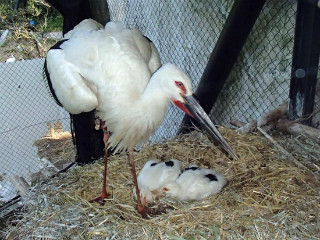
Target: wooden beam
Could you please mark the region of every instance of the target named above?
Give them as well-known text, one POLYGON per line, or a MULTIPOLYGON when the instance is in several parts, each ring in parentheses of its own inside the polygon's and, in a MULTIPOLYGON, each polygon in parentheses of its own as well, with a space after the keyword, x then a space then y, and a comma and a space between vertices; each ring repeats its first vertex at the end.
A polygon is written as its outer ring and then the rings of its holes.
POLYGON ((290 95, 289 93, 290 100, 288 118, 290 120, 294 120, 300 118, 307 118, 301 121, 302 123, 310 125, 313 118, 307 116, 313 112, 315 91, 317 79, 317 75, 319 63, 320 43, 320 33, 319 29, 320 23, 320 9, 317 4, 319 2, 315 0, 298 0, 297 9, 295 35, 292 65, 290 89, 290 95))

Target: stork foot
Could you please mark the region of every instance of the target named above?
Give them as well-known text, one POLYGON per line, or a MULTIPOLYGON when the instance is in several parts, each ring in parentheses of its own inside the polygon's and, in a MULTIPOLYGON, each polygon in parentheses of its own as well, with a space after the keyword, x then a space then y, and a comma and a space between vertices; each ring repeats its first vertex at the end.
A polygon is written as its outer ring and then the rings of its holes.
POLYGON ((155 210, 146 206, 143 206, 138 204, 137 207, 137 209, 138 213, 143 217, 141 218, 148 219, 149 219, 150 216, 153 215, 153 210, 155 210))
POLYGON ((145 219, 149 219, 151 217, 155 216, 160 215, 167 212, 167 210, 172 210, 173 208, 173 207, 161 204, 156 207, 152 207, 152 208, 145 206, 137 204, 137 210, 140 215, 145 219))
POLYGON ((110 198, 110 194, 106 192, 104 193, 103 193, 99 196, 96 198, 89 201, 91 203, 96 202, 100 204, 100 205, 104 205, 104 204, 106 200, 106 199, 110 198))

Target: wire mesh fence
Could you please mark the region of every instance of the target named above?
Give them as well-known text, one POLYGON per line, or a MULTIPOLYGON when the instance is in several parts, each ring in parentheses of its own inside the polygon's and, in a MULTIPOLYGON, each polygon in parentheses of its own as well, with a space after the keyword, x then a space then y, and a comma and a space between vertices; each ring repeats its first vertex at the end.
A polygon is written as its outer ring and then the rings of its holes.
MULTIPOLYGON (((218 124, 229 125, 232 118, 245 122, 258 118, 263 112, 273 109, 282 103, 288 101, 296 9, 296 0, 268 0, 265 5, 232 71, 230 76, 219 97, 211 113, 213 121, 218 124)), ((124 22, 127 27, 140 29, 146 37, 152 40, 160 53, 162 63, 170 62, 176 64, 189 75, 195 89, 199 81, 233 4, 233 0, 193 1, 163 1, 153 0, 147 1, 107 0, 112 20, 124 22)), ((0 139, 0 201, 6 201, 16 193, 10 183, 8 176, 14 174, 21 176, 30 176, 31 172, 36 172, 39 160, 36 155, 37 150, 32 146, 34 141, 47 133, 47 123, 61 120, 63 128, 69 130, 69 116, 64 110, 57 106, 48 93, 42 78, 43 59, 0 64, 0 106, 1 110, 0 139)), ((160 141, 175 135, 181 123, 184 114, 175 107, 170 106, 168 113, 161 126, 150 141, 160 141)), ((314 126, 319 127, 320 115, 315 115, 314 120, 314 126)), ((319 89, 316 98, 316 108, 320 106, 319 89)))
POLYGON ((294 40, 295 12, 296 12, 296 1, 267 1, 263 9, 252 30, 227 82, 216 103, 212 111, 212 117, 219 123, 226 124, 230 123, 231 118, 246 122, 256 119, 264 112, 272 110, 289 99, 289 91, 291 67, 292 55, 294 40))
POLYGON ((1 113, 0 122, 0 179, 0 201, 5 201, 10 200, 14 196, 16 192, 10 181, 10 176, 15 175, 24 177, 30 183, 32 174, 39 171, 39 159, 37 156, 37 148, 33 146, 34 141, 48 134, 47 123, 61 120, 66 130, 69 126, 68 119, 69 115, 61 108, 59 108, 49 96, 43 82, 42 77, 43 59, 36 59, 32 60, 19 61, 14 63, 0 63, 0 109, 1 113))

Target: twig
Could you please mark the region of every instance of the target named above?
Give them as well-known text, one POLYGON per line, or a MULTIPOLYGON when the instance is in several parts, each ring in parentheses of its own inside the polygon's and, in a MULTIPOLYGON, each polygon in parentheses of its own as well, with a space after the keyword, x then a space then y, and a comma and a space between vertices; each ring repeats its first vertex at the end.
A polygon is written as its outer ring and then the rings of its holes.
POLYGON ((311 114, 303 116, 291 122, 293 123, 297 123, 302 121, 307 120, 314 116, 315 115, 319 112, 320 112, 320 106, 319 108, 315 109, 311 114))
POLYGON ((245 126, 245 123, 239 120, 235 119, 231 119, 230 121, 230 125, 231 123, 234 127, 235 126, 239 128, 243 126, 244 124, 245 126))
POLYGON ((291 153, 290 153, 286 150, 278 143, 268 134, 261 128, 259 127, 257 127, 257 130, 260 132, 271 142, 285 155, 286 155, 287 158, 297 166, 305 170, 309 170, 306 167, 293 157, 291 153))
POLYGON ((257 120, 254 120, 244 125, 237 130, 242 133, 247 133, 251 132, 255 129, 257 128, 257 120))
POLYGON ((283 119, 279 119, 276 125, 276 127, 277 129, 283 132, 286 132, 293 135, 302 135, 307 137, 317 143, 320 143, 320 130, 315 128, 298 123, 293 122, 283 119))

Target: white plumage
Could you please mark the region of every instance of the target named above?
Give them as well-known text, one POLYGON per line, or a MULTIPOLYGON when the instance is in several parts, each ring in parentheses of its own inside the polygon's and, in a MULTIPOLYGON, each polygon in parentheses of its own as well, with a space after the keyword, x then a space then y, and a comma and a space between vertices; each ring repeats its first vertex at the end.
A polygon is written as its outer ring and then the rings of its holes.
POLYGON ((148 140, 149 136, 157 129, 165 115, 170 100, 184 102, 181 89, 176 86, 176 82, 181 82, 184 87, 186 96, 192 94, 191 82, 188 76, 173 64, 166 64, 161 67, 159 55, 153 44, 143 37, 140 31, 127 29, 120 23, 109 22, 104 29, 96 30, 85 30, 78 34, 72 33, 70 39, 62 44, 59 49, 51 49, 47 55, 47 65, 53 88, 59 100, 66 110, 73 114, 90 111, 96 108, 101 119, 105 120, 108 129, 112 134, 108 141, 111 148, 117 146, 117 150, 129 149, 138 143, 148 140))
POLYGON ((162 187, 162 191, 166 193, 166 196, 180 200, 184 201, 193 200, 200 200, 205 198, 209 196, 220 192, 227 182, 223 175, 211 169, 201 168, 196 165, 192 165, 184 170, 180 176, 176 180, 166 184, 162 187))
POLYGON ((63 38, 65 39, 69 39, 72 37, 78 36, 82 34, 86 34, 88 32, 96 31, 103 28, 103 25, 92 19, 86 19, 82 21, 71 30, 66 33, 63 38))
MULTIPOLYGON (((162 195, 161 188, 164 185, 172 181, 175 181, 182 172, 182 165, 180 161, 175 159, 170 159, 172 160, 158 162, 157 160, 150 160, 146 162, 146 163, 140 172, 137 179, 140 192, 140 196, 143 200, 144 204, 147 202, 154 200, 162 195)), ((136 198, 136 190, 134 187, 133 193, 136 198)))

